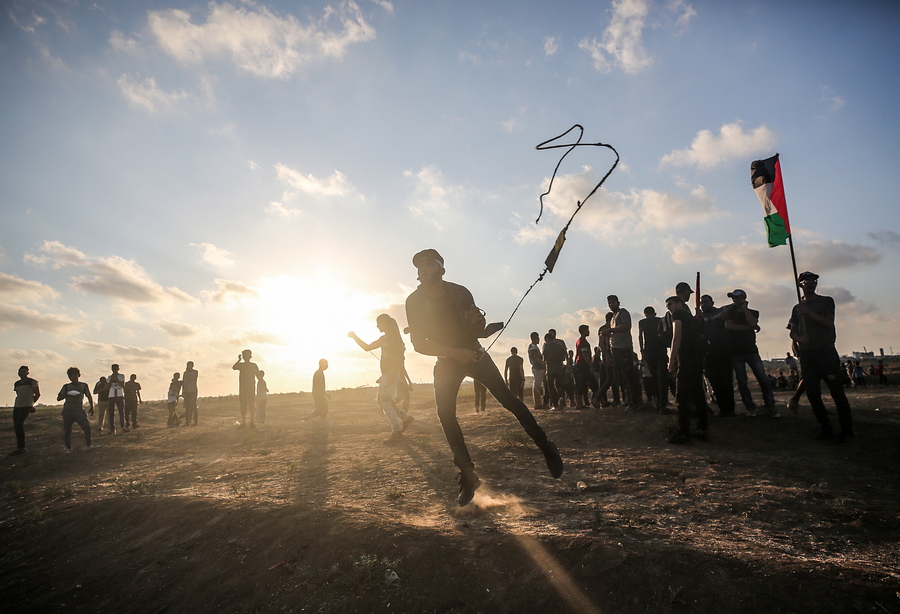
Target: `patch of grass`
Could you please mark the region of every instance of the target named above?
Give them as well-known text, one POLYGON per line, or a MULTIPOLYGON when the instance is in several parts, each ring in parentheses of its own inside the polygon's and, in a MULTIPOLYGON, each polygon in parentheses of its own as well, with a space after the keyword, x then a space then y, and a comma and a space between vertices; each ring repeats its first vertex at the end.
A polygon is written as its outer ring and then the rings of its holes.
POLYGON ((31 490, 31 486, 25 482, 21 481, 12 481, 4 482, 3 487, 4 491, 8 494, 15 497, 23 497, 29 494, 31 490))
POLYGON ((299 586, 305 586, 313 588, 330 584, 338 580, 342 575, 338 565, 335 564, 329 567, 324 568, 308 565, 302 566, 296 569, 294 573, 299 586))
POLYGON ((807 490, 808 494, 815 497, 819 497, 826 496, 827 483, 822 482, 811 484, 807 490))
POLYGON ((155 494, 157 490, 157 485, 150 482, 132 480, 117 482, 116 486, 122 496, 151 495, 155 494))
POLYGON ((40 522, 45 518, 47 513, 46 510, 39 505, 35 505, 33 509, 28 512, 28 516, 34 520, 40 522))
POLYGON ((230 482, 229 486, 234 496, 241 498, 246 497, 248 489, 247 485, 243 482, 230 482))
POLYGON ((363 554, 352 559, 352 564, 350 580, 353 587, 361 591, 369 591, 381 589, 386 585, 386 575, 397 567, 399 561, 376 556, 363 554))
POLYGON ((516 448, 529 447, 531 444, 531 439, 523 430, 517 429, 507 429, 500 432, 498 438, 501 445, 505 447, 516 448))
POLYGON ((44 487, 42 495, 46 499, 51 500, 71 498, 75 494, 72 488, 68 485, 57 483, 53 483, 44 487))
POLYGON ((286 466, 286 477, 289 479, 295 479, 299 474, 300 468, 296 462, 288 462, 286 466))
POLYGON ((388 500, 392 502, 397 502, 405 497, 405 493, 401 491, 396 488, 391 488, 385 495, 388 500))
POLYGON ((858 510, 853 507, 850 501, 840 496, 830 503, 830 510, 833 515, 843 518, 854 518, 859 515, 858 510))

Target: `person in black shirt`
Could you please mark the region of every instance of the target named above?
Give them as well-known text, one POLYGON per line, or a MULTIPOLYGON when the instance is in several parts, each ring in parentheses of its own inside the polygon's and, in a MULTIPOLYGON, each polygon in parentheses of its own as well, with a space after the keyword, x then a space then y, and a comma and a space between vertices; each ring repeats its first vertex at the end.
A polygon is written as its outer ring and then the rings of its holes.
POLYGON ((667 370, 668 358, 665 344, 659 335, 661 320, 656 314, 655 309, 651 306, 646 306, 643 312, 646 317, 638 322, 639 335, 639 344, 642 359, 646 368, 650 371, 655 393, 657 407, 662 415, 670 413, 668 406, 668 374, 667 370))
POLYGON ((705 343, 701 330, 701 323, 690 314, 682 299, 677 296, 671 296, 666 301, 666 308, 672 316, 672 344, 668 370, 675 374, 676 386, 676 404, 678 412, 679 431, 668 439, 669 444, 689 444, 692 436, 702 440, 707 440, 708 418, 702 379, 703 356, 705 352, 705 343), (697 415, 697 429, 692 433, 689 428, 692 408, 697 415))
POLYGON ((807 398, 821 427, 816 439, 831 440, 834 434, 821 394, 821 380, 824 379, 834 401, 841 430, 836 441, 842 444, 850 443, 854 438, 851 408, 843 388, 841 363, 835 346, 836 336, 834 320, 835 316, 835 306, 833 298, 816 294, 818 275, 807 271, 798 275, 798 282, 803 292, 803 300, 793 308, 788 325, 791 339, 797 342, 797 355, 800 361, 807 398))
POLYGON ((701 315, 704 335, 708 343, 708 351, 704 359, 704 371, 715 396, 719 411, 719 417, 731 417, 735 415, 735 403, 733 379, 734 370, 731 357, 730 338, 725 328, 725 321, 726 309, 715 308, 713 298, 709 295, 702 295, 700 301, 701 315))
POLYGON ((24 424, 28 416, 36 411, 34 405, 40 397, 40 392, 38 382, 29 376, 29 367, 24 365, 19 368, 18 373, 20 379, 15 382, 14 389, 16 396, 13 411, 13 421, 17 444, 17 449, 10 454, 17 455, 25 453, 25 435, 24 424))
POLYGON ((434 389, 436 409, 446 438, 454 456, 454 463, 460 469, 458 505, 463 506, 470 502, 481 482, 475 470, 456 415, 456 400, 461 382, 467 376, 480 381, 503 407, 512 412, 526 432, 542 452, 552 476, 558 479, 564 471, 563 462, 556 447, 536 421, 526 405, 512 394, 490 356, 481 346, 478 340, 490 334, 486 328, 483 312, 477 307, 469 290, 464 287, 444 280, 444 260, 435 249, 427 249, 416 254, 412 261, 417 270, 420 285, 405 301, 411 341, 416 351, 422 354, 437 357, 434 373, 434 389))

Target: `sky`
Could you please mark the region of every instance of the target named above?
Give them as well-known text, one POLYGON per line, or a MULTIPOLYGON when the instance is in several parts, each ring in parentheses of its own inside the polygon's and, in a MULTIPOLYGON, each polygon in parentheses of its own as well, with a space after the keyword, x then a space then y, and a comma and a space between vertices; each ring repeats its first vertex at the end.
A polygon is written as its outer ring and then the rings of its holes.
MULTIPOLYGON (((540 199, 562 151, 538 151, 534 146, 580 123, 586 142, 608 142, 622 157, 617 168, 574 219, 555 270, 536 285, 490 352, 501 366, 512 345, 524 351, 529 333, 554 328, 572 345, 579 325, 603 323, 607 294, 616 294, 637 322, 647 304, 661 312, 676 283, 701 277, 701 288, 723 306, 731 289, 743 288, 760 317, 759 349, 764 358, 782 357, 791 349, 785 325, 796 297, 788 247, 767 248, 762 208, 750 184, 750 162, 779 153, 798 267, 820 273, 820 292, 836 298, 838 351, 900 352, 900 213, 896 204, 900 186, 899 2, 618 0, 593 2, 356 0, 342 2, 5 0, 0 8, 0 366, 10 387, 1 402, 11 404, 18 365, 27 363, 49 397, 73 364, 93 383, 116 361, 126 374, 136 373, 146 399, 163 398, 172 373, 195 361, 202 397, 237 393, 237 374, 230 369, 241 349, 250 348, 273 393, 309 390, 319 357, 329 359, 328 388, 375 385, 379 361, 346 336, 352 330, 369 343, 378 337, 375 316, 389 312, 405 327, 404 299, 418 285, 410 256, 429 246, 445 256, 446 279, 467 286, 490 321, 505 321, 538 274, 558 232, 616 159, 608 149, 581 147, 565 159, 539 222, 540 199)), ((417 355, 407 342, 407 367, 414 382, 431 382, 432 358, 417 355)))

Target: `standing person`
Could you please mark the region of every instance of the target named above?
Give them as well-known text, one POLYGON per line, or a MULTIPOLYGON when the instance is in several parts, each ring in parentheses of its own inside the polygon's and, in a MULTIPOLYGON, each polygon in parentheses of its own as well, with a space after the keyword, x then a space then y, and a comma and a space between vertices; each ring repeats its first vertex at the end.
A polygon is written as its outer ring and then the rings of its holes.
POLYGON ((124 400, 126 420, 130 420, 131 428, 139 428, 137 417, 138 405, 142 403, 142 399, 140 394, 141 386, 136 380, 136 374, 131 374, 129 380, 124 385, 124 400))
POLYGON ((550 329, 544 338, 542 353, 547 369, 546 378, 547 388, 549 392, 549 401, 550 409, 565 409, 564 375, 567 352, 565 345, 556 338, 556 333, 555 329, 550 329))
POLYGON ((533 384, 532 393, 534 410, 547 408, 543 401, 544 391, 544 384, 546 373, 546 366, 542 354, 538 345, 540 341, 540 335, 536 332, 532 332, 530 336, 531 342, 528 347, 528 354, 533 376, 533 384))
POLYGON ((198 411, 197 407, 198 391, 198 378, 199 374, 191 360, 186 363, 186 368, 182 376, 182 394, 185 411, 185 426, 198 426, 198 411))
POLYGON ((168 416, 167 427, 178 427, 180 424, 180 419, 177 414, 177 402, 181 392, 181 387, 180 374, 176 372, 170 382, 167 393, 167 402, 168 416))
POLYGON ((237 361, 233 366, 233 370, 239 370, 239 394, 241 417, 241 427, 247 427, 247 416, 249 415, 250 421, 249 428, 255 428, 254 413, 255 415, 256 387, 257 375, 259 371, 258 365, 250 361, 252 354, 251 350, 245 349, 238 357, 237 361))
POLYGON ((666 299, 666 308, 672 316, 672 347, 668 369, 675 375, 676 387, 676 403, 678 414, 678 432, 669 438, 668 442, 674 444, 690 444, 692 435, 701 440, 706 440, 708 436, 708 417, 703 386, 703 343, 700 322, 690 314, 683 300, 677 295, 666 299), (692 409, 697 415, 697 430, 692 433, 690 429, 691 413, 692 409))
POLYGON ((267 384, 264 379, 265 374, 264 370, 260 370, 257 375, 258 380, 256 390, 256 396, 257 416, 260 423, 264 425, 266 418, 266 412, 268 389, 267 384))
POLYGON ((420 285, 406 300, 406 309, 412 343, 416 351, 425 355, 437 357, 434 373, 434 389, 436 409, 446 438, 454 456, 454 464, 460 469, 458 502, 461 507, 470 502, 481 482, 477 475, 456 416, 456 401, 460 385, 465 376, 469 376, 482 382, 503 407, 512 413, 543 454, 551 474, 555 478, 560 478, 564 469, 563 462, 556 446, 537 423, 525 404, 514 396, 505 385, 497 367, 478 341, 485 336, 485 318, 467 288, 444 280, 444 260, 435 249, 426 249, 412 257, 420 285))
POLYGON ((117 409, 119 414, 120 427, 123 433, 129 431, 126 421, 124 403, 124 391, 125 375, 119 372, 120 368, 118 364, 112 364, 111 369, 112 373, 108 378, 108 388, 109 386, 108 399, 109 434, 115 434, 115 414, 117 409))
POLYGON ((525 374, 524 371, 524 359, 518 355, 518 349, 512 346, 510 350, 510 355, 506 360, 504 371, 504 380, 515 397, 523 401, 524 393, 525 374))
POLYGON ((670 413, 668 406, 668 358, 666 350, 666 345, 660 337, 660 324, 662 320, 656 315, 655 309, 651 306, 646 306, 643 312, 645 317, 638 322, 639 336, 639 346, 644 363, 651 375, 652 384, 657 404, 657 408, 662 415, 670 413))
POLYGON ((626 411, 635 411, 641 408, 640 397, 640 385, 634 363, 633 341, 631 332, 632 324, 630 313, 620 306, 619 298, 615 295, 608 295, 607 300, 611 315, 609 332, 612 355, 622 377, 624 388, 628 395, 628 403, 625 408, 626 411))
POLYGON ((877 364, 875 367, 875 373, 878 378, 879 385, 887 385, 888 383, 884 370, 883 360, 878 360, 877 364))
POLYGON ((99 434, 103 434, 106 414, 108 406, 108 398, 109 388, 107 378, 101 376, 96 384, 94 385, 93 392, 97 397, 98 420, 97 425, 99 430, 99 434))
POLYGON ((479 380, 473 380, 475 411, 476 414, 482 414, 486 413, 486 408, 487 388, 479 380))
POLYGON ((403 438, 402 434, 415 419, 402 410, 396 408, 393 399, 405 369, 405 345, 401 336, 396 320, 389 315, 383 313, 376 317, 376 326, 383 335, 370 344, 363 342, 352 330, 348 335, 365 351, 381 348, 379 388, 376 400, 387 419, 391 428, 391 434, 383 443, 388 445, 400 442, 403 438))
POLYGON ((716 308, 712 297, 708 294, 701 296, 700 303, 703 332, 708 344, 707 352, 704 358, 704 371, 712 389, 719 409, 718 416, 723 417, 730 417, 735 416, 735 402, 733 380, 734 369, 732 365, 731 355, 730 336, 725 328, 725 309, 716 308))
POLYGON ((724 315, 726 329, 729 333, 729 339, 732 355, 731 356, 739 391, 748 416, 756 416, 756 407, 749 388, 746 367, 749 366, 755 377, 762 392, 766 413, 771 417, 776 418, 781 417, 775 407, 774 393, 763 364, 756 343, 756 333, 759 329, 758 322, 759 312, 749 308, 746 293, 743 289, 736 289, 726 295, 734 302, 728 306, 724 315))
POLYGON ((85 445, 88 450, 97 447, 92 444, 90 421, 83 407, 83 400, 86 396, 90 405, 89 416, 94 414, 94 405, 89 386, 85 383, 79 381, 81 371, 75 367, 70 367, 67 372, 70 382, 63 385, 57 397, 57 401, 64 401, 62 412, 63 424, 63 439, 67 454, 72 452, 71 441, 72 424, 78 423, 82 430, 85 440, 85 445))
POLYGON ((588 337, 590 332, 589 325, 581 324, 578 329, 580 337, 576 342, 574 365, 573 370, 576 388, 575 393, 576 409, 587 409, 590 403, 591 395, 598 387, 592 371, 593 352, 588 337))
POLYGON ((328 369, 329 365, 328 361, 323 358, 318 361, 319 369, 313 374, 312 385, 312 395, 315 407, 314 412, 306 419, 313 418, 317 418, 326 419, 328 411, 328 396, 326 390, 326 385, 324 371, 328 369))
POLYGON ((821 394, 821 380, 824 379, 835 405, 841 430, 837 440, 841 444, 850 443, 854 438, 851 408, 843 389, 840 358, 835 347, 836 336, 835 325, 835 306, 833 298, 816 294, 818 275, 807 270, 798 276, 798 282, 803 292, 803 299, 793 308, 788 325, 790 336, 797 344, 797 354, 800 360, 806 396, 821 427, 816 439, 832 439, 833 431, 821 394))
POLYGON ((799 370, 797 360, 789 351, 786 354, 785 362, 789 369, 790 375, 793 378, 799 378, 799 370))
POLYGON ((15 398, 13 412, 13 422, 17 445, 16 449, 10 455, 20 455, 25 453, 25 435, 24 424, 28 416, 36 411, 34 405, 40 397, 39 382, 29 376, 29 367, 24 365, 18 369, 19 380, 14 383, 15 398))

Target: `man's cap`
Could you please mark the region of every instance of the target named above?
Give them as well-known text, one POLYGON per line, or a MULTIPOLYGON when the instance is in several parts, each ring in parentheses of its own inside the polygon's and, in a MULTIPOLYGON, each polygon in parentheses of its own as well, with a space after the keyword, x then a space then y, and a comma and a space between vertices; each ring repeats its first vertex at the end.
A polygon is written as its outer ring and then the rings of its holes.
POLYGON ((690 285, 686 282, 679 282, 675 288, 676 293, 683 291, 686 291, 690 293, 694 292, 690 285))
POLYGON ((617 295, 609 295, 607 298, 607 302, 612 301, 619 301, 617 295))
POLYGON ((416 253, 413 257, 412 261, 414 266, 418 267, 421 260, 434 260, 439 262, 443 268, 444 264, 444 258, 434 249, 429 248, 416 253))
POLYGON ((819 275, 809 271, 805 271, 798 276, 798 282, 809 281, 815 281, 819 279, 819 275))
POLYGON ((730 298, 733 298, 738 296, 747 298, 746 297, 747 295, 745 291, 741 289, 736 289, 726 295, 730 298))

